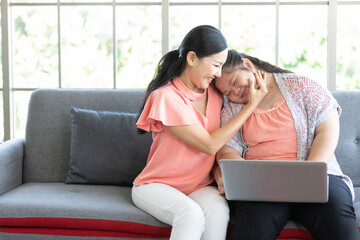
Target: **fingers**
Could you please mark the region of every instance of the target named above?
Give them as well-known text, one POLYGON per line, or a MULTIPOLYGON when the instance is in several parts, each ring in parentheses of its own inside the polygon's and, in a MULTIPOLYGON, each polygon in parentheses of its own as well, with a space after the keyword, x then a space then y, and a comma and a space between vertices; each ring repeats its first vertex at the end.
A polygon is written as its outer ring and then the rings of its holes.
POLYGON ((218 188, 219 192, 220 197, 221 196, 225 196, 224 188, 222 187, 220 187, 218 188))
POLYGON ((267 84, 266 73, 267 72, 263 72, 262 75, 262 77, 265 81, 267 84))
POLYGON ((268 92, 267 87, 267 85, 264 79, 265 78, 266 80, 266 73, 262 73, 259 69, 258 71, 254 72, 255 80, 251 81, 249 79, 249 99, 248 103, 253 107, 258 105, 262 100, 267 93, 268 92))
POLYGON ((260 89, 266 89, 266 81, 265 83, 266 76, 266 72, 262 73, 261 72, 259 69, 258 71, 254 73, 256 78, 256 80, 258 84, 260 89))
POLYGON ((255 89, 255 82, 251 79, 249 79, 249 88, 251 89, 255 89))
POLYGON ((223 196, 225 195, 223 181, 222 177, 220 177, 217 182, 218 186, 219 195, 223 196))

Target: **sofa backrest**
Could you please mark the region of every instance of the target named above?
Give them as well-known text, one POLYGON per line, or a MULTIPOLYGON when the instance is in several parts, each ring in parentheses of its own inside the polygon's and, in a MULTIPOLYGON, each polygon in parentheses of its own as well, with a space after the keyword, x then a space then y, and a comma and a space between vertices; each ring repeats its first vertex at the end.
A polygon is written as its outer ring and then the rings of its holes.
MULTIPOLYGON (((56 89, 40 89, 33 92, 29 105, 25 142, 24 177, 25 182, 64 182, 69 168, 70 154, 71 124, 70 107, 74 106, 80 108, 84 108, 96 110, 121 111, 136 113, 144 93, 144 90, 102 90, 56 89)), ((360 186, 360 91, 338 91, 332 93, 339 103, 343 110, 340 120, 340 136, 338 145, 335 154, 344 173, 351 177, 355 186, 360 186)))
POLYGON ((360 187, 360 91, 337 91, 332 93, 333 95, 340 105, 342 109, 342 114, 340 117, 340 135, 338 145, 336 149, 335 154, 343 172, 351 178, 355 187, 360 187))
POLYGON ((24 182, 64 182, 69 169, 70 155, 71 125, 71 118, 70 109, 72 106, 80 108, 97 110, 118 111, 123 111, 135 113, 139 110, 139 106, 145 90, 117 90, 113 89, 107 90, 63 89, 38 89, 32 93, 29 105, 25 141, 24 173, 23 178, 24 182))

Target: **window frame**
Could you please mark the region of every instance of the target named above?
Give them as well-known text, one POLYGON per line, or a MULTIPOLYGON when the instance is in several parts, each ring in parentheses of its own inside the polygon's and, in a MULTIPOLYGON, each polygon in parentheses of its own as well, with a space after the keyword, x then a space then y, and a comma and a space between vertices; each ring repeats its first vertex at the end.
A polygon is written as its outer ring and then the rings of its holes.
MULTIPOLYGON (((117 60, 116 51, 117 53, 116 38, 117 34, 116 29, 116 8, 120 6, 130 6, 137 5, 141 6, 152 5, 161 5, 162 36, 162 55, 169 51, 169 13, 171 6, 184 6, 213 5, 218 7, 219 14, 218 23, 220 31, 222 24, 222 6, 245 5, 275 5, 276 9, 275 38, 275 64, 279 64, 279 8, 283 5, 328 5, 328 34, 327 57, 328 61, 327 66, 327 86, 330 91, 336 91, 336 65, 337 61, 336 57, 337 19, 337 9, 338 5, 360 5, 360 1, 325 0, 313 1, 284 1, 280 0, 268 1, 255 1, 234 0, 230 1, 222 0, 215 1, 207 0, 195 2, 178 1, 174 2, 168 0, 141 2, 133 2, 135 1, 123 2, 112 0, 105 2, 62 2, 58 0, 51 2, 26 3, 18 2, 12 2, 9 0, 1 0, 2 38, 2 58, 3 86, 0 90, 3 94, 4 114, 4 141, 11 139, 14 135, 15 131, 15 123, 13 93, 19 91, 33 91, 37 88, 14 88, 12 85, 12 64, 11 17, 11 9, 18 6, 53 6, 57 7, 58 43, 61 43, 61 14, 60 14, 62 6, 112 6, 113 16, 113 88, 117 89, 117 74, 116 70, 117 60)), ((58 84, 58 88, 62 88, 61 68, 61 59, 62 55, 61 48, 61 44, 58 44, 58 56, 59 66, 58 73, 59 79, 58 84)))

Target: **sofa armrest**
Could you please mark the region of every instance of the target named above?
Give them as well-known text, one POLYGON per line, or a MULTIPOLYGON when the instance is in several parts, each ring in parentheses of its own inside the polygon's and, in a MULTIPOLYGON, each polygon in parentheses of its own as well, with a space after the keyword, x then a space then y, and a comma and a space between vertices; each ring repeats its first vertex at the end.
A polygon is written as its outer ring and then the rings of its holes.
POLYGON ((0 144, 0 195, 22 184, 22 178, 24 150, 24 140, 25 139, 21 138, 10 140, 0 144))

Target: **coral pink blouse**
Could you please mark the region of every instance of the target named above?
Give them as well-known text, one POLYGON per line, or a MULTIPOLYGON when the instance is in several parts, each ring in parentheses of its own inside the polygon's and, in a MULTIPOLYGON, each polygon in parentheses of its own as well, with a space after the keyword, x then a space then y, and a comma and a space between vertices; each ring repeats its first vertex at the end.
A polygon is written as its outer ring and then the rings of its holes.
POLYGON ((167 184, 181 191, 186 194, 190 193, 213 182, 213 178, 210 173, 213 166, 215 157, 201 152, 195 148, 179 139, 168 130, 165 126, 183 126, 187 125, 200 124, 210 133, 220 127, 220 114, 223 98, 221 94, 211 85, 208 89, 208 96, 206 110, 206 117, 201 113, 192 105, 191 100, 195 100, 200 98, 204 95, 192 91, 177 77, 166 85, 152 92, 148 98, 143 111, 137 123, 137 127, 145 130, 153 132, 153 141, 145 168, 143 170, 134 181, 134 185, 139 185, 149 183, 162 183, 167 184))
POLYGON ((271 109, 267 110, 257 109, 253 113, 244 124, 242 129, 244 140, 250 147, 245 155, 245 159, 276 160, 297 160, 297 138, 294 121, 292 115, 284 97, 281 97, 274 105, 271 109))

